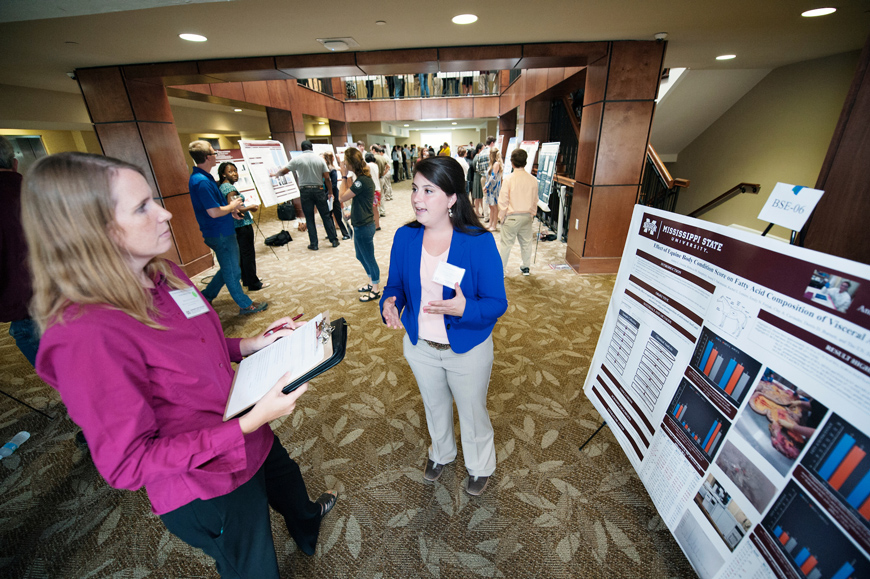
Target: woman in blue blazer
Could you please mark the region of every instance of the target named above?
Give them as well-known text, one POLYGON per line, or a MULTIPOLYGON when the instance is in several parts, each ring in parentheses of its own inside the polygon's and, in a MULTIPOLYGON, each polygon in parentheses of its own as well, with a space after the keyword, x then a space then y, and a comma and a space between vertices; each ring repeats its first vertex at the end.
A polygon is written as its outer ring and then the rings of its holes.
POLYGON ((392 247, 388 281, 380 304, 383 318, 389 328, 405 328, 404 353, 417 381, 424 403, 431 444, 423 476, 428 482, 440 478, 444 466, 455 459, 457 451, 453 425, 453 401, 459 414, 461 439, 466 468, 469 476, 465 491, 477 496, 484 491, 496 465, 493 429, 485 406, 493 360, 492 331, 498 319, 507 309, 503 272, 494 238, 480 223, 465 192, 464 172, 458 162, 450 157, 431 157, 416 164, 411 197, 417 220, 397 230, 392 247))

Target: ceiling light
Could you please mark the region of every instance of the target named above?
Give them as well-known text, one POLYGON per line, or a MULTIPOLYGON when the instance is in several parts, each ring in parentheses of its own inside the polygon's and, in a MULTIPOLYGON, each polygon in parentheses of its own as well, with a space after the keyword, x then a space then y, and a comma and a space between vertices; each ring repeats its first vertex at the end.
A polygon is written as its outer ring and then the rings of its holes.
POLYGON ((193 42, 203 42, 207 41, 207 37, 196 34, 184 33, 178 35, 182 39, 193 42))
POLYGON ((378 20, 377 22, 376 20, 376 25, 382 26, 387 24, 387 22, 383 20, 378 20))
POLYGON ((457 125, 457 122, 452 122, 452 125, 457 125))
POLYGON ((476 15, 470 14, 462 14, 456 16, 452 18, 452 22, 458 24, 470 24, 475 22, 479 19, 476 15))
POLYGON ((411 125, 407 124, 402 125, 405 127, 409 127, 411 125))
POLYGON ((802 13, 801 16, 806 17, 815 17, 828 15, 836 12, 836 8, 829 8, 821 8, 809 10, 802 13))
POLYGON ((317 125, 325 125, 325 122, 321 121, 317 123, 319 124, 317 125))
POLYGON ((727 54, 725 55, 721 55, 716 57, 716 60, 720 60, 721 61, 735 59, 737 55, 731 54, 727 54))
POLYGON ((324 47, 333 52, 340 51, 346 51, 349 47, 347 43, 341 40, 330 40, 323 43, 324 47))
POLYGON ((233 108, 234 112, 242 112, 242 109, 240 108, 233 108))

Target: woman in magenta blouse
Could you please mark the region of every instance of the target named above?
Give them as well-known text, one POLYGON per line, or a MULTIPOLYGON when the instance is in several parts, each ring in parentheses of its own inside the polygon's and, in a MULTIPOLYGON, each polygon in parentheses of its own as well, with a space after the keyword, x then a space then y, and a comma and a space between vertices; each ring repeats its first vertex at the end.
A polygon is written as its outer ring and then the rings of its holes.
POLYGON ((218 316, 178 266, 160 257, 171 248, 170 213, 157 203, 140 168, 115 159, 79 153, 64 153, 37 160, 26 177, 22 215, 29 246, 35 292, 31 310, 43 333, 36 369, 40 376, 60 393, 72 419, 82 428, 97 469, 112 487, 133 490, 145 487, 153 508, 174 535, 212 556, 222 577, 279 577, 269 515, 270 505, 283 516, 289 532, 304 553, 313 555, 322 519, 337 501, 336 492, 323 493, 317 501, 310 501, 299 468, 269 428, 269 421, 291 413, 306 386, 286 396, 280 390, 290 379, 286 374, 247 415, 224 422, 222 418, 234 374, 231 364, 289 334, 296 325, 289 317, 276 320, 269 328, 287 324, 290 328, 242 339, 224 337, 218 316))

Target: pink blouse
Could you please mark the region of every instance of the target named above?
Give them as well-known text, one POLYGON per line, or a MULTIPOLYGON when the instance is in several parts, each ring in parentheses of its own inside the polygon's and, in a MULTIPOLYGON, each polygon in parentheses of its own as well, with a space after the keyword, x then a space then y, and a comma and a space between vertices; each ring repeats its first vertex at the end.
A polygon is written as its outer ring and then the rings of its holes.
POLYGON ((450 247, 438 256, 431 256, 423 246, 422 250, 420 271, 421 287, 421 305, 418 317, 418 337, 427 340, 443 344, 449 343, 443 314, 434 314, 426 313, 422 310, 431 301, 443 299, 443 285, 432 281, 439 262, 447 262, 450 247))

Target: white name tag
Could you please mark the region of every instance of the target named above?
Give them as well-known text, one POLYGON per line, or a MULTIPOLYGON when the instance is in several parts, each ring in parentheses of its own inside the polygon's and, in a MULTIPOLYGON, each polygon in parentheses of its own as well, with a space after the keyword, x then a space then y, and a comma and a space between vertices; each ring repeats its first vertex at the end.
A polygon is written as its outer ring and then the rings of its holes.
POLYGON ((208 312, 208 307, 195 288, 191 288, 174 290, 169 292, 171 296, 178 306, 188 319, 195 317, 208 312))
POLYGON ((439 262, 434 273, 432 281, 454 289, 456 284, 461 282, 465 272, 465 269, 445 262, 439 262))

